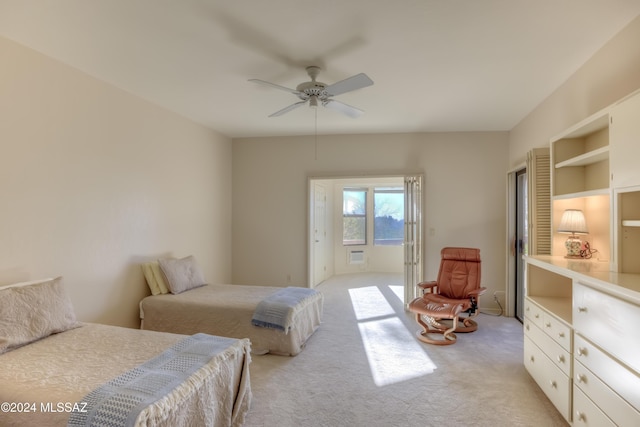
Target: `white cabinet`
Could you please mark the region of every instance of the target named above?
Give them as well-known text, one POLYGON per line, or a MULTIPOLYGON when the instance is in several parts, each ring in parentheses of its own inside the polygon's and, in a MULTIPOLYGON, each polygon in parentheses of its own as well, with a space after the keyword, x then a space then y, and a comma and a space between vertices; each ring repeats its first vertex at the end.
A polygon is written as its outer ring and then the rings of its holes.
POLYGON ((589 412, 588 407, 593 406, 598 407, 602 412, 614 425, 621 426, 637 427, 640 423, 640 379, 637 373, 628 369, 617 360, 605 353, 587 339, 577 334, 576 338, 574 368, 574 387, 584 394, 585 400, 578 402, 574 402, 574 419, 578 420, 576 414, 589 412))
POLYGON ((610 166, 612 178, 612 186, 616 188, 635 186, 640 186, 639 160, 640 158, 640 94, 636 94, 613 106, 611 114, 610 137, 615 143, 611 145, 610 152, 610 166))
POLYGON ((546 310, 536 304, 531 299, 525 298, 525 309, 524 330, 525 334, 524 349, 524 364, 527 370, 563 416, 570 421, 571 413, 571 333, 570 328, 546 310))
POLYGON ((640 90, 622 100, 598 112, 551 139, 551 192, 552 256, 526 256, 524 342, 524 364, 528 371, 567 420, 575 426, 640 426, 640 90), (596 252, 592 258, 572 260, 564 258, 566 236, 557 233, 560 218, 565 209, 578 209, 584 212, 589 232, 584 238, 596 252))
MULTIPOLYGON (((576 332, 585 337, 631 368, 640 373, 640 306, 613 296, 589 286, 587 281, 581 280, 574 283, 573 290, 573 327, 576 332)), ((637 390, 640 406, 640 381, 637 390)))
POLYGON ((608 271, 605 264, 586 261, 575 261, 556 256, 526 256, 524 342, 524 366, 563 416, 574 426, 640 426, 640 314, 640 274, 627 274, 608 271))

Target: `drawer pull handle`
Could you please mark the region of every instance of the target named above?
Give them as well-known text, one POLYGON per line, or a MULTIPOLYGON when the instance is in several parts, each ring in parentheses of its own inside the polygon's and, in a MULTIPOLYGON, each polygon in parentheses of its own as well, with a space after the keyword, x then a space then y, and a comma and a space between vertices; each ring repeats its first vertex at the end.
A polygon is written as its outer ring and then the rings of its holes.
POLYGON ((540 317, 540 315, 539 314, 535 314, 535 316, 534 316, 536 319, 540 317))
POLYGON ((566 337, 565 336, 564 332, 559 332, 558 335, 558 337, 562 338, 566 337))
POLYGON ((579 411, 576 411, 576 415, 578 420, 582 421, 586 421, 586 416, 583 412, 579 411))
POLYGON ((552 323, 549 322, 545 323, 545 326, 548 328, 552 327, 551 326, 551 324, 552 323))
POLYGON ((528 332, 530 330, 530 326, 528 323, 525 327, 528 332))
POLYGON ((565 361, 565 359, 563 355, 560 355, 557 357, 557 361, 560 363, 564 363, 565 361))
POLYGON ((553 388, 557 388, 557 384, 555 380, 551 380, 550 383, 551 387, 553 388))
POLYGON ((578 374, 577 377, 578 382, 581 383, 586 383, 587 381, 587 377, 583 374, 578 374))
POLYGON ((532 356, 534 355, 530 356, 530 360, 532 363, 535 362, 534 356, 532 356))
POLYGON ((578 311, 583 313, 586 312, 587 312, 587 307, 581 306, 583 307, 578 307, 578 311))
POLYGON ((588 353, 586 348, 579 347, 577 351, 578 356, 586 356, 587 354, 588 353))

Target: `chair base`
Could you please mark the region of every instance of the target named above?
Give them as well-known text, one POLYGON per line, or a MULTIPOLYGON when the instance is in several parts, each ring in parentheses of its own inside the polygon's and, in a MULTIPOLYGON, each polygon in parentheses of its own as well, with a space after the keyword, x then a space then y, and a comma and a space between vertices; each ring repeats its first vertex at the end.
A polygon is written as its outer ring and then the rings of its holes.
POLYGON ((438 345, 449 345, 454 344, 457 340, 456 332, 461 333, 466 333, 475 331, 478 327, 477 323, 473 320, 467 317, 462 317, 456 316, 452 319, 445 320, 452 320, 451 328, 445 324, 441 323, 442 319, 436 319, 430 316, 419 313, 415 313, 417 322, 423 329, 416 332, 416 337, 421 341, 429 344, 438 345), (442 338, 433 338, 429 335, 442 335, 442 338), (427 321, 423 321, 423 316, 426 317, 427 321), (462 320, 462 324, 458 323, 462 320))
POLYGON ((423 315, 419 313, 416 313, 416 321, 423 329, 416 332, 416 335, 419 340, 426 343, 437 345, 449 345, 454 344, 457 340, 456 334, 454 333, 458 327, 458 316, 454 317, 452 327, 448 327, 436 321, 433 317, 427 316, 427 323, 423 319, 423 315), (435 339, 430 337, 431 334, 442 334, 442 339, 435 339))

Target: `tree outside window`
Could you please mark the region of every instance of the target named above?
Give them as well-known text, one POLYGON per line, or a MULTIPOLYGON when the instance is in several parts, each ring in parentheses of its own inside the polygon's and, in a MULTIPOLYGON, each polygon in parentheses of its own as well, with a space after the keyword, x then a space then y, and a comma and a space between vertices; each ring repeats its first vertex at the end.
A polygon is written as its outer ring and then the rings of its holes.
POLYGON ((404 240, 404 192, 402 188, 376 188, 374 191, 374 245, 401 245, 404 240))

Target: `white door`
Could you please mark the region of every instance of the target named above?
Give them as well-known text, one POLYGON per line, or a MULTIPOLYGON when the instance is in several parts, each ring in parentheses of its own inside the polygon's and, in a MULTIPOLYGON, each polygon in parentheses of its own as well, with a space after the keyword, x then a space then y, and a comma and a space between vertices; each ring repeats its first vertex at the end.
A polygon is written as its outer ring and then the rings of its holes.
POLYGON ((326 203, 326 188, 317 182, 314 186, 314 204, 313 227, 313 237, 314 271, 313 286, 317 285, 326 279, 326 203))
POLYGON ((405 212, 404 255, 404 267, 405 306, 409 304, 417 295, 417 284, 422 281, 422 217, 421 213, 422 207, 422 176, 405 176, 404 180, 405 212))

